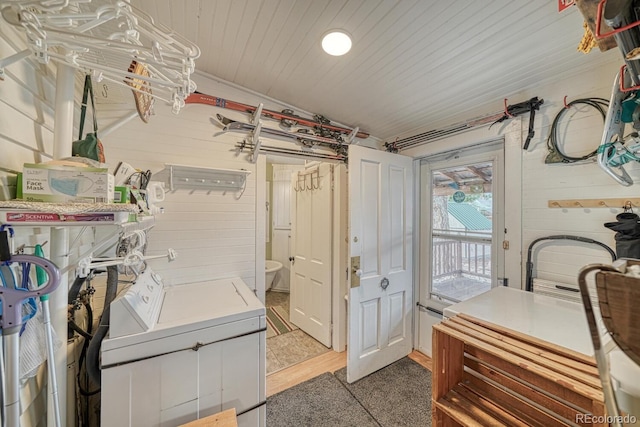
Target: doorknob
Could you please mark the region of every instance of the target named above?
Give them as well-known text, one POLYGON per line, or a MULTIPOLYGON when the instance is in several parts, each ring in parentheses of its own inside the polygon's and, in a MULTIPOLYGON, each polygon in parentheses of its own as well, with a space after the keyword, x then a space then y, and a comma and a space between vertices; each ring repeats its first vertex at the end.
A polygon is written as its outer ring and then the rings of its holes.
POLYGON ((389 279, 385 277, 381 280, 380 285, 384 291, 385 290, 386 290, 390 283, 389 279))

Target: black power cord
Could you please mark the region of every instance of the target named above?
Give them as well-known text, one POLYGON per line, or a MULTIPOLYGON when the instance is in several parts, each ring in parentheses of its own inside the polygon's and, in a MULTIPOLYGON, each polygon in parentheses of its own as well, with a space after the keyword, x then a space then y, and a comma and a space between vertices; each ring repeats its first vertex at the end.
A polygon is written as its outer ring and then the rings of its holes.
POLYGON ((559 138, 558 131, 559 124, 561 120, 571 107, 579 105, 584 105, 596 109, 601 115, 604 123, 606 118, 607 110, 609 105, 609 101, 603 98, 582 98, 570 102, 557 114, 552 123, 547 141, 547 148, 549 153, 544 163, 572 163, 587 160, 597 155, 597 147, 591 152, 585 155, 577 157, 567 155, 561 151, 558 145, 559 138))

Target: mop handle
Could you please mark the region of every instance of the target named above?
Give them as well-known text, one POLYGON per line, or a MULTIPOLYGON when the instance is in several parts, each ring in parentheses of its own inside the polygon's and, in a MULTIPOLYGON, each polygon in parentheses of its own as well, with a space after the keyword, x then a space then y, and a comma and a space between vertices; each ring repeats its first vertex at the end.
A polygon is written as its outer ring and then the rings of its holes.
POLYGON ((0 301, 2 301, 3 313, 0 323, 0 329, 6 329, 11 328, 22 324, 22 302, 27 299, 33 297, 40 297, 44 295, 52 293, 58 286, 60 282, 60 271, 54 263, 46 259, 31 255, 13 255, 9 261, 10 262, 30 263, 42 267, 47 274, 48 280, 45 285, 33 290, 22 290, 0 287, 0 301))

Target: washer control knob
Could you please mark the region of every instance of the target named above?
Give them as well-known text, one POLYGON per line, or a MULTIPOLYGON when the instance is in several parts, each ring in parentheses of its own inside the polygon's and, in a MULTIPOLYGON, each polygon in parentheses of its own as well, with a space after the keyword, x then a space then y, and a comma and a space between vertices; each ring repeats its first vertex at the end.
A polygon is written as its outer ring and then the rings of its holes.
POLYGON ((151 276, 154 281, 159 285, 162 285, 162 277, 158 274, 154 272, 152 272, 151 276))

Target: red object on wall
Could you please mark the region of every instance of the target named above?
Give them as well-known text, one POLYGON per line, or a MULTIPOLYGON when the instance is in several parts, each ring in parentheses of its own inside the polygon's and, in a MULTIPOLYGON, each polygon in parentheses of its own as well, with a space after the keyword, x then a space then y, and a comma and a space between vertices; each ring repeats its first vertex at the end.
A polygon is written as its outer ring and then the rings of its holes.
POLYGON ((561 12, 573 5, 575 4, 575 0, 558 0, 558 12, 561 12))

